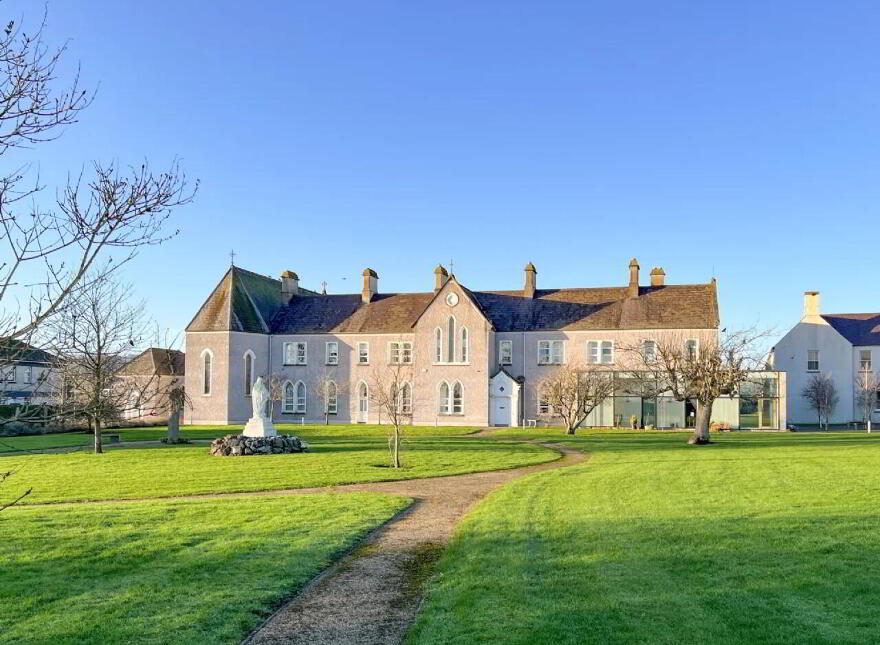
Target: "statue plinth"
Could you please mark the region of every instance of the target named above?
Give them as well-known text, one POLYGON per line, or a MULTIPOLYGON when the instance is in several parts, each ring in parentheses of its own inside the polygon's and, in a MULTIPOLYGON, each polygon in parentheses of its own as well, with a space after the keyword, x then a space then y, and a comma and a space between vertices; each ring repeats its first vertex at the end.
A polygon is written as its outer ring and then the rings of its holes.
POLYGON ((265 417, 252 417, 245 426, 242 433, 244 436, 255 437, 273 437, 277 435, 277 433, 271 420, 265 417))

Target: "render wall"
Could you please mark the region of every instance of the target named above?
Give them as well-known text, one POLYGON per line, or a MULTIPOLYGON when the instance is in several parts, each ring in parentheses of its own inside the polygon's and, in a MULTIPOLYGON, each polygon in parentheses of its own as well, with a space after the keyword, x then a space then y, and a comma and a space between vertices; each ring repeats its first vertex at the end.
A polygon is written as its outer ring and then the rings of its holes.
POLYGON ((787 417, 789 423, 797 425, 815 425, 818 421, 816 413, 800 393, 814 374, 822 374, 832 377, 840 399, 830 419, 831 423, 846 423, 854 420, 852 402, 854 398, 853 378, 858 365, 853 365, 854 352, 851 344, 819 316, 803 320, 793 327, 774 347, 774 368, 787 372, 787 417), (807 371, 807 350, 819 350, 819 372, 807 371))
POLYGON ((228 403, 229 381, 236 376, 229 373, 229 337, 236 332, 186 332, 185 376, 185 388, 191 403, 184 412, 184 424, 229 424, 228 403), (202 353, 206 348, 213 353, 213 381, 210 395, 204 395, 202 388, 202 353))

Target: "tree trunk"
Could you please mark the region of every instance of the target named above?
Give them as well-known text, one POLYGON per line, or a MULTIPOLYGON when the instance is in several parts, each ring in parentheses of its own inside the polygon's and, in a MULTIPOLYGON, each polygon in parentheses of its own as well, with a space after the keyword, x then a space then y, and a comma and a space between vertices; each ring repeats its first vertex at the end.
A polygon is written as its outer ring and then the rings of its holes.
POLYGON ((100 420, 95 416, 93 420, 94 434, 94 452, 97 454, 103 453, 102 439, 101 428, 101 424, 100 420))
POLYGON ((399 427, 395 425, 392 436, 392 468, 400 468, 399 449, 400 440, 399 431, 399 427))
POLYGON ((572 425, 573 426, 568 427, 566 433, 568 435, 575 435, 576 433, 576 426, 572 425))
POLYGON ((179 423, 180 411, 176 410, 170 413, 168 423, 168 443, 178 443, 180 439, 179 436, 179 423))
POLYGON ((709 427, 712 407, 711 403, 707 405, 703 403, 696 402, 696 413, 694 433, 687 443, 694 445, 701 445, 710 443, 709 432, 709 427))
POLYGON ((329 425, 329 411, 325 411, 325 425, 329 425))

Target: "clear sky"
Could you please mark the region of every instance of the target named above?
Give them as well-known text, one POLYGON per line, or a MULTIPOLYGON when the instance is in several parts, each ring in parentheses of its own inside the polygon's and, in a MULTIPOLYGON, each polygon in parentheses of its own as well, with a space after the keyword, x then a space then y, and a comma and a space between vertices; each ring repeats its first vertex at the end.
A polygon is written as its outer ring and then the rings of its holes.
MULTIPOLYGON (((877 311, 880 307, 877 267, 880 178, 880 5, 874 1, 608 2, 242 2, 181 0, 52 2, 48 2, 50 40, 70 39, 68 64, 81 63, 83 82, 100 88, 95 103, 61 139, 32 152, 46 180, 58 179, 93 158, 162 165, 179 155, 189 175, 202 181, 196 201, 172 217, 181 235, 161 247, 148 249, 125 271, 163 326, 182 330, 225 271, 233 247, 238 266, 275 276, 291 268, 310 289, 327 280, 329 292, 358 292, 364 266, 378 270, 380 291, 423 291, 432 288, 432 267, 453 258, 459 280, 473 289, 520 289, 526 261, 537 265, 539 287, 624 285, 630 257, 639 258, 645 281, 651 266, 662 265, 670 282, 719 281, 723 325, 792 326, 801 316, 803 290, 821 290, 823 311, 877 311)), ((34 0, 6 0, 2 14, 32 24, 41 14, 34 0)))

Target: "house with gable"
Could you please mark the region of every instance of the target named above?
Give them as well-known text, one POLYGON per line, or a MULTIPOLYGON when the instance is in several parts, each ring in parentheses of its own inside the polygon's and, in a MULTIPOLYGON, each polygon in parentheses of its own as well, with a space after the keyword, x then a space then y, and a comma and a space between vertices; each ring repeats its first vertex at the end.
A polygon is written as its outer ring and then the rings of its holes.
MULTIPOLYGON (((832 379, 840 400, 828 421, 833 424, 864 422, 864 411, 858 396, 858 378, 866 372, 880 379, 880 313, 850 313, 822 314, 820 307, 820 292, 807 290, 804 295, 804 312, 801 320, 778 341, 772 350, 770 360, 774 369, 786 372, 789 391, 787 417, 794 424, 813 425, 817 423, 816 413, 801 393, 814 375, 824 375, 832 379)), ((872 422, 880 422, 880 407, 872 412, 872 422)))
MULTIPOLYGON (((398 364, 409 366, 413 375, 406 394, 413 406, 413 423, 464 426, 521 425, 544 416, 537 385, 553 366, 574 361, 599 365, 613 372, 621 363, 620 348, 671 335, 694 348, 718 338, 719 318, 716 280, 701 284, 667 284, 664 269, 654 268, 648 285, 640 285, 638 261, 630 261, 628 283, 611 287, 539 288, 534 264, 526 264, 521 290, 472 291, 440 265, 433 270, 432 289, 417 293, 381 293, 377 271, 365 268, 360 294, 324 294, 302 288, 297 274, 285 270, 279 280, 231 266, 186 329, 186 388, 193 405, 186 413, 186 423, 244 423, 251 415, 250 390, 257 376, 273 375, 279 390, 273 413, 275 422, 320 423, 328 411, 331 423, 380 423, 382 419, 369 394, 371 370, 398 364)), ((586 425, 608 425, 636 416, 643 427, 686 427, 693 414, 686 402, 635 397, 622 390, 592 415, 586 425)))

